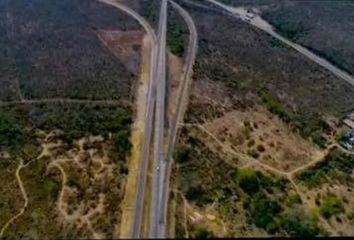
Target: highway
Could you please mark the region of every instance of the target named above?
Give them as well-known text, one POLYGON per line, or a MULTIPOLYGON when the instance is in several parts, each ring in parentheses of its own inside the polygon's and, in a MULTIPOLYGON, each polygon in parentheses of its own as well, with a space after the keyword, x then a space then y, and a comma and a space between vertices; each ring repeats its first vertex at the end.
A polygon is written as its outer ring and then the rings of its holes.
POLYGON ((178 130, 179 123, 183 118, 185 110, 184 107, 188 97, 188 93, 190 85, 192 81, 193 67, 196 59, 198 42, 198 36, 196 27, 192 18, 187 11, 182 8, 181 6, 170 0, 169 1, 171 4, 180 14, 186 23, 188 27, 189 31, 189 42, 185 65, 181 83, 176 101, 176 107, 174 115, 171 120, 170 129, 168 139, 166 164, 164 165, 162 169, 164 176, 162 183, 162 198, 160 204, 160 229, 166 229, 168 204, 169 195, 170 179, 172 169, 173 161, 173 152, 178 130))
MULTIPOLYGON (((158 28, 158 36, 156 37, 155 32, 148 22, 136 12, 114 0, 98 0, 120 9, 133 17, 143 26, 147 33, 151 42, 151 50, 150 77, 145 116, 144 139, 141 156, 141 162, 139 167, 135 203, 135 208, 133 224, 131 231, 131 238, 141 238, 141 232, 143 215, 146 184, 152 138, 152 134, 154 134, 153 150, 153 167, 151 193, 151 201, 149 217, 149 238, 166 238, 167 217, 170 177, 172 167, 173 159, 172 155, 177 136, 179 123, 183 117, 185 110, 184 108, 188 94, 189 87, 192 80, 193 66, 195 62, 197 50, 197 41, 198 37, 195 25, 190 15, 180 6, 172 0, 161 0, 161 5, 158 28), (168 1, 178 11, 185 21, 189 29, 190 34, 189 39, 189 43, 184 70, 176 102, 176 109, 170 121, 170 128, 167 136, 165 136, 166 92, 166 45, 167 23, 167 7, 168 1), (165 142, 165 137, 167 137, 167 145, 165 142)), ((246 18, 247 10, 240 8, 234 8, 221 3, 215 0, 206 0, 221 8, 225 12, 246 22, 266 32, 304 55, 313 61, 330 71, 338 77, 354 85, 354 78, 325 60, 319 57, 303 47, 288 40, 278 34, 273 30, 272 26, 258 16, 251 19, 246 18)), ((182 0, 188 3, 193 3, 188 0, 182 0)))
POLYGON ((133 10, 126 6, 116 1, 112 0, 98 0, 104 3, 108 4, 125 12, 131 16, 139 22, 143 27, 147 33, 151 42, 150 77, 145 116, 144 138, 141 156, 141 161, 138 173, 137 187, 136 192, 134 217, 133 221, 133 225, 131 231, 131 238, 137 239, 141 237, 141 228, 143 216, 145 193, 147 175, 150 152, 152 135, 152 131, 154 114, 154 110, 156 97, 157 69, 157 38, 154 30, 146 20, 133 10))
POLYGON ((325 59, 318 56, 312 52, 298 44, 294 43, 283 37, 274 31, 273 27, 267 22, 259 16, 257 14, 254 18, 247 20, 246 16, 247 12, 245 9, 232 7, 215 0, 207 0, 207 1, 216 5, 230 13, 231 15, 264 31, 285 44, 294 49, 305 56, 312 61, 316 63, 329 71, 339 78, 344 80, 353 86, 354 86, 354 77, 350 75, 344 71, 338 68, 329 62, 325 59))
POLYGON ((132 9, 114 0, 98 0, 123 11, 135 18, 145 29, 150 39, 152 48, 151 53, 150 76, 149 86, 145 116, 144 140, 141 157, 141 161, 138 174, 138 180, 136 192, 134 217, 131 232, 131 238, 141 238, 141 231, 143 215, 147 175, 152 138, 153 129, 154 127, 154 139, 153 170, 151 192, 150 221, 149 238, 165 238, 166 235, 169 183, 172 161, 171 157, 177 134, 178 124, 184 112, 183 106, 192 77, 193 65, 195 61, 197 48, 197 32, 193 20, 187 12, 177 4, 170 0, 171 4, 181 15, 185 20, 188 26, 190 33, 189 45, 184 72, 178 95, 175 114, 171 120, 171 127, 168 137, 167 153, 165 150, 165 115, 166 105, 165 101, 166 97, 166 45, 167 23, 167 8, 168 0, 161 0, 161 5, 158 30, 158 36, 156 37, 155 32, 147 21, 132 9))
POLYGON ((165 116, 166 81, 166 45, 167 23, 167 0, 162 0, 161 3, 158 31, 158 57, 156 74, 157 78, 156 95, 155 122, 154 147, 153 170, 151 192, 150 222, 149 238, 164 238, 164 229, 159 229, 159 223, 160 221, 159 216, 161 196, 161 185, 160 183, 163 178, 161 171, 165 162, 164 140, 165 116))

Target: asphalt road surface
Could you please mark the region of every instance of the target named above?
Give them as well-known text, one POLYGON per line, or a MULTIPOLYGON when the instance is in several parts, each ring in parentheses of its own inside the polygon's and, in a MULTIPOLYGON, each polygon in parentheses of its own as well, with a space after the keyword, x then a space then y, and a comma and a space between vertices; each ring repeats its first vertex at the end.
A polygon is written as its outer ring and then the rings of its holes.
POLYGON ((141 159, 141 164, 139 168, 136 193, 135 204, 135 209, 134 214, 133 225, 131 231, 131 237, 135 239, 141 237, 141 229, 143 214, 146 183, 149 158, 151 144, 152 132, 154 113, 154 109, 156 97, 156 83, 157 79, 156 75, 157 65, 157 38, 155 33, 153 29, 147 21, 137 13, 133 10, 126 6, 116 1, 112 0, 98 0, 104 3, 108 4, 121 10, 125 12, 131 16, 139 22, 143 27, 147 33, 149 37, 151 44, 150 76, 148 93, 147 100, 147 105, 145 115, 145 121, 144 138, 141 159))
POLYGON ((161 194, 163 175, 161 174, 161 170, 164 166, 165 162, 164 140, 165 114, 166 83, 166 45, 167 23, 167 0, 162 0, 159 20, 158 33, 158 57, 156 75, 157 78, 156 93, 155 124, 154 145, 153 174, 152 179, 151 199, 150 218, 150 225, 149 238, 163 238, 165 235, 165 229, 158 228, 160 220, 159 215, 160 208, 161 194))
POLYGON ((172 5, 180 14, 186 23, 188 27, 189 31, 189 42, 188 49, 184 71, 182 78, 180 90, 177 97, 176 102, 176 108, 175 113, 171 121, 168 141, 167 152, 167 161, 162 170, 162 173, 164 177, 163 181, 162 192, 162 198, 160 204, 160 219, 161 217, 160 226, 161 229, 166 228, 167 216, 168 204, 170 181, 171 169, 172 171, 173 156, 172 156, 175 143, 176 139, 179 122, 183 119, 184 111, 184 104, 188 95, 188 91, 192 80, 193 68, 196 59, 198 40, 198 36, 196 27, 192 18, 187 11, 182 8, 181 6, 170 0, 169 1, 172 5))

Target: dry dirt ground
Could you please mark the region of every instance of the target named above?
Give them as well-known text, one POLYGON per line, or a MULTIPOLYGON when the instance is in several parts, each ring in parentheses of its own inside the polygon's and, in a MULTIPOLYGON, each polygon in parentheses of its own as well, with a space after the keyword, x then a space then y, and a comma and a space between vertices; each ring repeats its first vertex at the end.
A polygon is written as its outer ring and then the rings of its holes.
POLYGON ((262 162, 281 170, 289 171, 323 156, 322 151, 315 146, 294 133, 280 120, 272 115, 261 107, 257 107, 248 111, 241 111, 237 110, 227 113, 222 117, 218 118, 203 125, 203 127, 213 135, 217 136, 220 141, 228 146, 236 152, 258 159, 262 162))
POLYGON ((149 85, 150 63, 150 52, 151 48, 149 40, 146 35, 142 40, 140 74, 135 94, 135 113, 134 122, 132 128, 131 143, 132 141, 132 150, 128 162, 129 175, 128 176, 122 211, 123 211, 122 216, 120 237, 126 238, 130 236, 131 228, 134 215, 134 207, 138 173, 141 157, 144 135, 144 125, 148 91, 149 85))
POLYGON ((97 30, 97 34, 102 43, 118 58, 119 58, 132 73, 139 72, 139 64, 141 45, 143 34, 141 31, 117 31, 97 30))
POLYGON ((205 104, 213 107, 206 108, 205 110, 217 108, 220 113, 216 116, 199 123, 208 134, 204 134, 205 143, 210 147, 215 149, 215 144, 213 147, 213 136, 217 138, 224 146, 242 155, 257 159, 263 163, 284 171, 289 171, 310 162, 323 157, 325 152, 313 144, 296 134, 282 121, 261 106, 254 104, 247 108, 233 108, 233 100, 224 94, 225 89, 221 83, 196 81, 193 90, 193 101, 205 104), (212 140, 210 144, 208 139, 212 140))

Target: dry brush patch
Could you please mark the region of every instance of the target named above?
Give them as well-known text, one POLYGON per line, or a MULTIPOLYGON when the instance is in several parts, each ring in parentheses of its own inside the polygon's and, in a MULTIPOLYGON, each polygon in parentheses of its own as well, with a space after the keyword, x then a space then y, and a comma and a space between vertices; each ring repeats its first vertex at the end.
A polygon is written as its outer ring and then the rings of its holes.
MULTIPOLYGON (((50 133, 38 132, 37 136, 42 145, 35 147, 39 150, 36 155, 30 159, 26 159, 22 168, 18 168, 17 175, 22 184, 21 191, 26 200, 25 205, 18 215, 12 214, 14 219, 5 226, 4 237, 17 237, 21 236, 30 238, 55 237, 62 237, 109 238, 116 237, 120 222, 121 206, 124 190, 126 169, 124 159, 120 159, 112 150, 112 143, 110 139, 106 140, 100 136, 84 138, 76 141, 69 145, 55 138, 61 131, 54 131, 50 133)), ((7 187, 4 193, 9 199, 16 199, 16 191, 10 193, 7 187)), ((5 212, 12 209, 9 205, 15 206, 17 202, 0 206, 5 212)), ((18 205, 17 209, 22 208, 18 205)), ((7 168, 5 172, 11 169, 7 168)))

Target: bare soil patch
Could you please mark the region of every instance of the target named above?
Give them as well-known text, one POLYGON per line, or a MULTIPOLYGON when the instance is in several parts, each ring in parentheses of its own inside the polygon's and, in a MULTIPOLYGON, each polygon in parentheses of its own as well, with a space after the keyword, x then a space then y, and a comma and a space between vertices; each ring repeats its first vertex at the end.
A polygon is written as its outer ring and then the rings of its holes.
POLYGON ((129 71, 133 73, 137 73, 139 71, 139 67, 140 51, 143 35, 142 31, 116 31, 98 30, 97 34, 102 43, 118 58, 119 58, 129 71))
POLYGON ((323 157, 322 151, 315 146, 294 133, 280 120, 272 115, 261 107, 256 107, 254 110, 242 111, 237 110, 227 113, 223 116, 204 124, 205 128, 214 135, 217 136, 220 141, 229 146, 235 151, 249 156, 269 165, 282 170, 287 171, 303 165, 315 159, 323 157))

